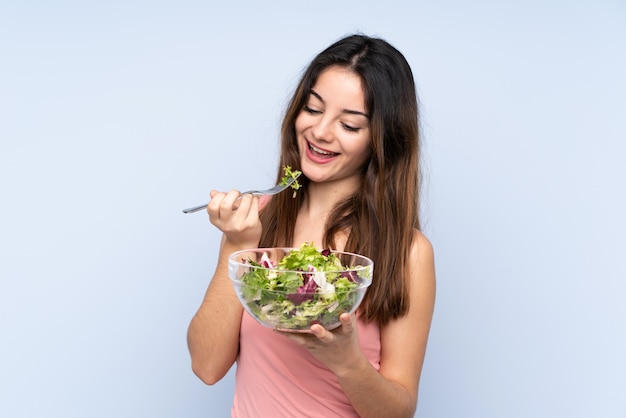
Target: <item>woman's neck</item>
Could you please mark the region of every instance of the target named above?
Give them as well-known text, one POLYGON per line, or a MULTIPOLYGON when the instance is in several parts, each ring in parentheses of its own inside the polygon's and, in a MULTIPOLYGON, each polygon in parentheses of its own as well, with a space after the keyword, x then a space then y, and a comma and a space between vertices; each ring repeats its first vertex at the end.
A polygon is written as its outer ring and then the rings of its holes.
POLYGON ((361 185, 361 179, 355 175, 354 177, 344 179, 340 181, 328 182, 310 182, 307 186, 306 194, 303 206, 305 210, 312 214, 327 214, 340 202, 354 194, 361 185))
MULTIPOLYGON (((298 214, 295 232, 295 245, 299 245, 303 242, 314 242, 315 245, 321 248, 323 244, 322 242, 325 231, 325 227, 328 217, 337 204, 354 194, 360 185, 360 181, 357 177, 356 181, 349 181, 316 183, 312 182, 306 185, 306 195, 298 214)), ((344 237, 335 237, 339 240, 336 242, 337 246, 343 247, 344 237)))

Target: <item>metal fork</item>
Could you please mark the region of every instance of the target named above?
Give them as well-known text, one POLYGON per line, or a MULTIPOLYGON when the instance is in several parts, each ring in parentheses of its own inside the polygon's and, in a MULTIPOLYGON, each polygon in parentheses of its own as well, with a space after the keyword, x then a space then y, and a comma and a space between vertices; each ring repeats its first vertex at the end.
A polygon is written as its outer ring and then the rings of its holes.
MULTIPOLYGON (((284 184, 278 184, 268 189, 264 190, 251 190, 243 192, 242 195, 246 194, 259 195, 273 195, 281 192, 286 189, 290 187, 295 180, 301 175, 299 174, 294 177, 290 177, 288 181, 284 184)), ((207 204, 185 209, 183 209, 183 213, 193 213, 207 208, 208 204, 207 204)))

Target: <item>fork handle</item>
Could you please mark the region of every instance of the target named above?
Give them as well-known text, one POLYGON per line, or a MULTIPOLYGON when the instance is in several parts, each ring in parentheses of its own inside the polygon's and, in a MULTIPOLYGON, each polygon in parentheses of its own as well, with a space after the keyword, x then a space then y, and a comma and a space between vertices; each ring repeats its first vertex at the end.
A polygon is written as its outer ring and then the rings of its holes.
MULTIPOLYGON (((198 206, 194 207, 185 209, 183 209, 183 213, 193 213, 207 208, 208 204, 198 206)), ((250 190, 252 191, 248 191, 241 193, 241 194, 237 199, 237 201, 245 194, 259 195, 263 193, 260 192, 255 190, 250 190)))
POLYGON ((208 204, 206 204, 204 205, 198 206, 190 208, 184 209, 183 208, 183 213, 193 213, 207 208, 208 204))

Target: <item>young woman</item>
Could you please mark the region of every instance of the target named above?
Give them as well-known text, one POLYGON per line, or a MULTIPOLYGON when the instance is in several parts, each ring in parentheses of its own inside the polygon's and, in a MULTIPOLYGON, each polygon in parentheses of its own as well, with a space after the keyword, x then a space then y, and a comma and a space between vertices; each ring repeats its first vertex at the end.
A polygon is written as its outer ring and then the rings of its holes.
POLYGON ((223 232, 217 268, 200 307, 189 325, 188 338, 193 370, 207 385, 217 383, 237 361, 235 396, 232 409, 233 417, 413 417, 416 409, 419 382, 435 300, 435 278, 432 246, 419 229, 419 145, 417 100, 412 72, 403 55, 384 40, 355 34, 340 40, 319 54, 307 68, 288 107, 282 128, 281 156, 277 181, 283 176, 282 167, 288 165, 303 172, 300 179, 303 186, 294 199, 289 191, 264 200, 235 191, 223 192, 212 191, 208 212, 211 222, 223 232), (264 327, 243 312, 227 273, 227 258, 233 252, 247 248, 282 246, 295 247, 311 241, 319 248, 331 248, 365 255, 374 260, 374 280, 356 314, 342 314, 340 327, 331 331, 314 324, 308 333, 277 332, 264 327))

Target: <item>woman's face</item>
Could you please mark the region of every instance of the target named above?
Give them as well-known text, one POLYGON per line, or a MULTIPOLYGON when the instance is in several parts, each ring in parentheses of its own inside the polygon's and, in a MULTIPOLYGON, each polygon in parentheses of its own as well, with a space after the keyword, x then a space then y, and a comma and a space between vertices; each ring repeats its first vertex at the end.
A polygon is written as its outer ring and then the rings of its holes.
POLYGON ((359 178, 363 165, 369 160, 371 136, 368 116, 365 106, 365 100, 360 77, 353 72, 341 67, 332 66, 322 72, 310 92, 308 100, 295 121, 295 126, 303 173, 313 182, 328 182, 359 178))

